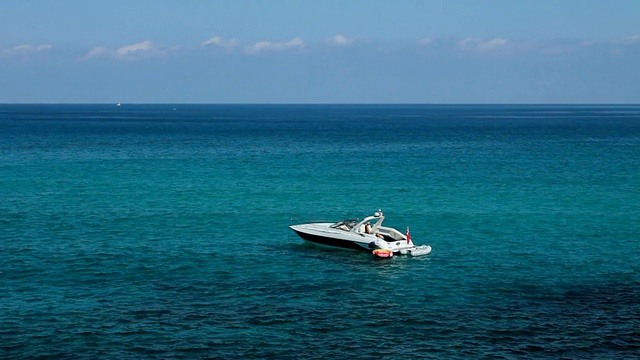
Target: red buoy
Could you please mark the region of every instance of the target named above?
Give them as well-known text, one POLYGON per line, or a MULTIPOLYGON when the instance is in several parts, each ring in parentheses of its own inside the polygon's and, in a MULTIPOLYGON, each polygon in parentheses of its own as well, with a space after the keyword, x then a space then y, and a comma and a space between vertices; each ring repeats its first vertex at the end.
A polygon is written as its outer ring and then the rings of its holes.
POLYGON ((389 258, 393 256, 393 251, 386 249, 376 249, 374 250, 373 251, 373 255, 377 257, 384 258, 389 258))

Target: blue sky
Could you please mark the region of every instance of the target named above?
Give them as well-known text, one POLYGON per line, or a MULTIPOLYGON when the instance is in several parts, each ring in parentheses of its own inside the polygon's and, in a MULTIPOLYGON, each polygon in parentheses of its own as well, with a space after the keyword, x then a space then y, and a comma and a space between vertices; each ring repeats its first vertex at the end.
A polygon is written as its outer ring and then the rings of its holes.
POLYGON ((109 1, 64 0, 3 1, 0 7, 0 103, 288 103, 640 103, 640 0, 544 0, 352 1, 218 1, 115 0, 109 1))

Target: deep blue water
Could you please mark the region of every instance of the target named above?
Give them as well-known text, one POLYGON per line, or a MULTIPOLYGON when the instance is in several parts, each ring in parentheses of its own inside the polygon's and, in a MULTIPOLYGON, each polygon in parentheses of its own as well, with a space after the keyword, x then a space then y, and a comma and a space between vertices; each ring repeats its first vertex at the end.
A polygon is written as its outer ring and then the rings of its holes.
POLYGON ((375 358, 396 359, 441 358, 640 358, 640 106, 501 105, 122 105, 0 105, 0 358, 222 358, 226 359, 375 358), (374 259, 371 254, 318 248, 304 244, 287 226, 297 222, 363 217, 380 208, 387 214, 386 225, 411 229, 413 242, 431 244, 434 252, 421 258, 374 259))

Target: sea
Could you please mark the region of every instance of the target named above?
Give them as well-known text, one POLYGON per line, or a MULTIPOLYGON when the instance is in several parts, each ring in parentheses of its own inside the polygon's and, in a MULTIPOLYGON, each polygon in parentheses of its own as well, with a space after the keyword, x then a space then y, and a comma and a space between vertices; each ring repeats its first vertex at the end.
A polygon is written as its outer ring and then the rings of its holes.
POLYGON ((0 104, 0 359, 636 359, 640 358, 640 105, 258 105, 134 104, 0 104), (386 224, 404 232, 408 226, 414 243, 432 245, 433 251, 427 256, 378 259, 370 253, 314 246, 301 240, 288 225, 364 217, 383 210, 386 224))

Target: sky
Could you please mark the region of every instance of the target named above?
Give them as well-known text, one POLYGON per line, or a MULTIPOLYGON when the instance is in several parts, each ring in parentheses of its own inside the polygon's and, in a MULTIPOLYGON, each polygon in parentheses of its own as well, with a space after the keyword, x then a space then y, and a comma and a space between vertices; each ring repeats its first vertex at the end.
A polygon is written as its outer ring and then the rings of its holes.
POLYGON ((247 1, 183 0, 18 0, 0 0, 0 103, 358 103, 493 104, 534 103, 603 104, 640 103, 640 1, 632 0, 385 0, 297 0, 247 1))

